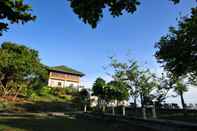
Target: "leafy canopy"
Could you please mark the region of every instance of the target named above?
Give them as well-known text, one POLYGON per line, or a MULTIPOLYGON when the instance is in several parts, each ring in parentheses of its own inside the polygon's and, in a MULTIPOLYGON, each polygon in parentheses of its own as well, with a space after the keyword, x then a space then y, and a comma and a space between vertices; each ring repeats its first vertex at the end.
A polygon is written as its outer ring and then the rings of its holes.
POLYGON ((93 85, 92 91, 93 89, 93 95, 100 97, 101 99, 104 98, 104 88, 106 84, 105 80, 104 80, 101 78, 97 78, 93 85))
POLYGON ((117 100, 119 101, 128 100, 129 96, 129 94, 128 85, 126 83, 119 81, 112 81, 108 83, 104 89, 105 89, 105 92, 107 97, 109 101, 112 100, 117 100))
MULTIPOLYGON (((18 45, 14 43, 9 42, 5 42, 1 45, 0 52, 0 87, 2 92, 0 93, 7 93, 13 89, 16 88, 18 89, 24 87, 31 87, 33 83, 34 85, 39 81, 45 82, 47 74, 47 72, 44 67, 40 62, 39 56, 37 51, 35 50, 22 45, 18 45)), ((13 94, 15 92, 9 92, 13 94)))
MULTIPOLYGON (((91 28, 95 28, 103 16, 103 10, 107 8, 112 16, 114 17, 118 17, 122 15, 123 15, 124 12, 128 13, 132 13, 131 14, 135 12, 140 4, 140 0, 69 0, 71 8, 73 8, 74 13, 78 15, 81 20, 85 23, 87 23, 93 27, 91 28)), ((168 0, 171 1, 175 4, 179 3, 181 1, 179 0, 168 0)))
MULTIPOLYGON (((127 12, 128 13, 134 13, 137 9, 140 3, 140 0, 68 0, 70 3, 71 8, 73 9, 74 13, 78 15, 81 20, 85 23, 87 23, 93 27, 94 29, 103 16, 103 9, 108 8, 110 13, 113 17, 117 17, 123 15, 123 13, 127 12)), ((0 35, 2 35, 3 31, 7 31, 9 27, 9 24, 19 23, 23 24, 36 19, 36 16, 32 15, 32 8, 30 4, 26 4, 25 5, 24 0, 0 0, 0 35)), ((175 4, 179 3, 180 0, 168 0, 171 1, 175 4)))
POLYGON ((35 20, 36 17, 31 14, 31 9, 32 9, 30 5, 24 3, 23 0, 0 0, 0 36, 2 35, 3 31, 9 30, 8 29, 9 24, 20 23, 24 24, 25 23, 29 21, 35 20))
POLYGON ((197 7, 192 9, 190 17, 186 17, 179 21, 178 28, 172 27, 170 27, 169 32, 167 35, 161 37, 160 42, 156 43, 156 47, 157 51, 156 50, 155 56, 157 60, 164 68, 166 70, 171 73, 176 77, 180 77, 186 75, 188 75, 191 80, 194 81, 196 80, 197 72, 197 7))

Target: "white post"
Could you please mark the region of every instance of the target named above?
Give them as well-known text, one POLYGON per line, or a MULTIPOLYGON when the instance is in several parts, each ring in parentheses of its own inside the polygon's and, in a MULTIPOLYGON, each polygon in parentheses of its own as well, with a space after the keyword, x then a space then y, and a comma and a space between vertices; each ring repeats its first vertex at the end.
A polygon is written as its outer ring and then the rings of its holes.
POLYGON ((125 106, 123 106, 123 116, 125 116, 126 115, 125 106))
POLYGON ((87 106, 85 104, 84 108, 84 112, 87 112, 87 106))
POLYGON ((156 109, 155 105, 155 101, 153 101, 153 105, 152 110, 153 118, 157 119, 155 118, 157 118, 156 111, 155 107, 156 109))
POLYGON ((115 109, 113 105, 112 108, 112 115, 115 116, 115 109))
POLYGON ((144 106, 142 109, 143 118, 146 119, 147 119, 146 114, 146 108, 144 106))

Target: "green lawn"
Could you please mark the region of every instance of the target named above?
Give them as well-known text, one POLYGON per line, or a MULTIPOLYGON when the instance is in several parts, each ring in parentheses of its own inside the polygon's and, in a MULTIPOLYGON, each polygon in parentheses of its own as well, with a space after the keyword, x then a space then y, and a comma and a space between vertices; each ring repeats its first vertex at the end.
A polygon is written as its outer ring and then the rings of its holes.
POLYGON ((136 127, 129 125, 122 124, 113 122, 105 121, 91 120, 87 120, 73 117, 69 115, 65 117, 61 117, 39 116, 0 116, 0 131, 151 131, 153 130, 144 129, 140 127, 136 127))

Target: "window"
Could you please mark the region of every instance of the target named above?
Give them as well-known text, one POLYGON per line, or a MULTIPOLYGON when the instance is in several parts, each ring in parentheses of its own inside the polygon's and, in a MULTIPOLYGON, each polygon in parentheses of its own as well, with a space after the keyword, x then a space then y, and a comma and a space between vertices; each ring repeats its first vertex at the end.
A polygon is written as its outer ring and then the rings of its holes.
POLYGON ((58 86, 62 86, 62 83, 60 82, 58 82, 58 86))
POLYGON ((74 87, 74 84, 69 84, 69 87, 74 87))

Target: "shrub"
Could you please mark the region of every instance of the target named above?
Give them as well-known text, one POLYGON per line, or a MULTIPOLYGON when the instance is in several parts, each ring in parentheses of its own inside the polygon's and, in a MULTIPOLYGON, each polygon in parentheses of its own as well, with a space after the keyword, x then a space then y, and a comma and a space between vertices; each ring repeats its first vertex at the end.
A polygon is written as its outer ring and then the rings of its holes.
POLYGON ((78 90, 72 87, 66 87, 65 89, 64 87, 65 93, 65 94, 70 95, 76 95, 78 92, 78 90))
POLYGON ((50 94, 52 89, 51 87, 45 86, 43 87, 37 91, 38 93, 38 95, 42 96, 46 96, 50 94))
POLYGON ((51 88, 51 93, 54 95, 61 97, 67 95, 73 95, 77 94, 78 90, 77 92, 77 89, 71 87, 68 87, 64 88, 51 88))
POLYGON ((55 95, 56 96, 61 96, 65 95, 65 93, 64 88, 51 88, 51 94, 55 95))
POLYGON ((25 90, 24 89, 22 93, 25 97, 30 98, 33 93, 35 93, 35 91, 29 88, 25 90))

